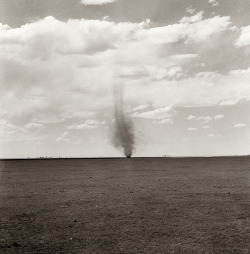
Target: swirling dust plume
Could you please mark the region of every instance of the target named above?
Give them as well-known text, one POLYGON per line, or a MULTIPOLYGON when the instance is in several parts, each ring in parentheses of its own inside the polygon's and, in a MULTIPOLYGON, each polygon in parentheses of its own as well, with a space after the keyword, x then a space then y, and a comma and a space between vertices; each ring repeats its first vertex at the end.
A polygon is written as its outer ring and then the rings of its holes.
POLYGON ((122 82, 118 82, 114 84, 114 111, 113 130, 113 134, 112 141, 113 145, 117 148, 122 148, 124 155, 129 159, 132 155, 135 147, 135 142, 134 127, 131 118, 125 113, 123 103, 123 97, 124 93, 123 86, 122 82))

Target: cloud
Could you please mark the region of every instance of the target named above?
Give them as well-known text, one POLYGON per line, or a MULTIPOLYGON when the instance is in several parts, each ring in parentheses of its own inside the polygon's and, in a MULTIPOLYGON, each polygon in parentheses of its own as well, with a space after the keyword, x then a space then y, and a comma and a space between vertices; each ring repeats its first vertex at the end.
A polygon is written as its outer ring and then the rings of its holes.
POLYGON ((149 107, 151 105, 147 104, 142 104, 144 105, 140 105, 134 108, 133 107, 133 111, 143 110, 149 107))
POLYGON ((70 140, 70 138, 65 137, 68 136, 69 132, 65 131, 67 132, 63 132, 56 140, 56 142, 69 142, 70 140))
POLYGON ((105 121, 100 121, 89 119, 84 122, 86 123, 80 124, 75 123, 67 127, 67 129, 74 130, 91 129, 95 129, 99 126, 97 125, 104 125, 105 123, 105 121))
POLYGON ((118 0, 81 0, 80 3, 86 5, 100 5, 112 3, 116 2, 118 0))
POLYGON ((202 117, 198 117, 197 120, 200 120, 205 122, 208 123, 211 121, 212 121, 213 118, 209 116, 200 116, 202 117))
POLYGON ((242 128, 246 127, 246 124, 238 123, 240 124, 236 124, 232 127, 237 128, 242 128))
POLYGON ((178 22, 181 23, 191 23, 200 22, 203 18, 203 16, 204 12, 202 11, 190 17, 184 17, 178 22))
POLYGON ((163 119, 161 120, 154 120, 153 123, 156 124, 172 124, 175 122, 171 119, 163 119))
POLYGON ((230 22, 230 17, 226 16, 222 17, 220 16, 216 16, 212 18, 202 20, 202 12, 190 17, 186 17, 182 20, 181 18, 182 23, 165 26, 152 28, 147 30, 144 29, 139 32, 138 38, 142 40, 147 40, 156 43, 172 43, 177 42, 183 40, 188 41, 192 41, 197 43, 205 40, 211 36, 218 33, 228 30, 232 29, 231 20, 230 22))
POLYGON ((103 20, 69 20, 65 22, 60 21, 50 16, 32 23, 26 24, 19 28, 12 29, 7 27, 2 27, 0 35, 0 42, 2 46, 9 45, 13 48, 23 50, 18 54, 21 54, 28 58, 34 58, 47 59, 51 57, 55 54, 62 54, 66 55, 73 54, 92 54, 114 48, 118 45, 115 44, 121 40, 127 39, 138 29, 142 28, 147 23, 116 23, 103 20))
POLYGON ((90 119, 86 120, 83 124, 79 124, 75 123, 67 127, 67 129, 71 130, 75 130, 90 129, 96 129, 98 126, 106 124, 105 123, 105 121, 100 121, 92 119, 90 119))
POLYGON ((218 120, 224 118, 224 115, 215 115, 214 118, 216 120, 218 120))
POLYGON ((217 77, 218 73, 216 72, 199 72, 194 75, 197 77, 207 79, 215 79, 217 77))
POLYGON ((171 66, 170 68, 166 69, 159 69, 156 75, 156 79, 161 80, 161 79, 165 79, 178 78, 176 79, 183 77, 182 67, 180 66, 171 66))
POLYGON ((250 26, 245 26, 240 29, 241 32, 239 38, 236 40, 235 45, 235 46, 239 48, 242 47, 249 46, 250 44, 250 26))
MULTIPOLYGON (((218 120, 224 118, 224 115, 215 115, 214 117, 208 116, 202 116, 198 117, 193 115, 191 115, 185 119, 189 120, 193 120, 196 119, 198 121, 205 121, 203 122, 208 123, 212 121, 213 119, 218 120)), ((209 127, 208 124, 207 126, 203 126, 205 127, 209 127)))
MULTIPOLYGON (((65 127, 70 133, 64 138, 72 138, 78 134, 84 136, 97 129, 105 130, 103 119, 108 122, 113 113, 113 82, 117 77, 124 81, 124 105, 133 117, 149 119, 158 124, 171 124, 176 113, 171 110, 176 108, 189 107, 206 107, 224 105, 233 105, 250 100, 250 91, 249 86, 250 72, 247 66, 248 56, 240 55, 249 49, 238 50, 237 47, 249 46, 248 26, 237 31, 233 29, 233 25, 229 16, 209 16, 200 12, 196 12, 192 9, 183 18, 179 17, 177 23, 154 23, 147 20, 138 23, 126 22, 113 22, 109 19, 97 20, 75 19, 61 21, 52 17, 48 17, 25 24, 20 27, 12 28, 7 25, 0 25, 0 118, 8 123, 4 126, 4 133, 9 133, 8 138, 23 138, 24 142, 29 139, 35 141, 36 128, 43 127, 39 132, 51 134, 48 139, 55 140, 60 137, 54 132, 63 133, 65 127), (234 61, 236 53, 239 52, 238 59, 234 61), (131 110, 133 105, 138 107, 131 110), (90 131, 77 131, 86 129, 90 131), (57 126, 63 127, 58 130, 57 126)), ((227 111, 217 111, 218 115, 204 111, 191 111, 199 120, 188 123, 204 127, 201 132, 208 134, 208 123, 222 118, 217 116, 227 111)))
POLYGON ((174 114, 172 109, 177 106, 206 106, 228 104, 235 104, 241 101, 250 99, 249 83, 250 75, 247 70, 236 70, 223 74, 206 70, 206 66, 201 67, 208 42, 211 47, 216 47, 217 40, 225 37, 224 33, 233 28, 229 16, 217 16, 207 19, 196 14, 184 23, 157 26, 148 20, 139 23, 123 22, 118 23, 105 20, 72 19, 64 22, 50 16, 16 28, 12 28, 6 25, 0 25, 0 84, 1 90, 0 99, 1 117, 18 128, 25 126, 25 131, 29 132, 32 123, 43 124, 45 130, 51 126, 71 120, 69 126, 73 129, 85 129, 100 126, 96 123, 84 122, 91 118, 101 123, 103 114, 109 115, 112 111, 113 79, 120 78, 124 80, 125 100, 128 105, 155 105, 154 109, 143 112, 133 112, 146 109, 141 107, 133 111, 132 116, 161 121, 169 121, 174 114))
POLYGON ((14 134, 21 133, 23 134, 26 131, 23 128, 16 126, 15 125, 10 123, 6 120, 5 119, 1 119, 0 122, 0 135, 2 140, 8 139, 12 139, 14 134))
POLYGON ((104 125, 105 123, 105 121, 100 121, 89 119, 85 121, 85 124, 90 125, 104 125))
POLYGON ((191 114, 188 118, 187 116, 187 120, 191 120, 196 119, 196 116, 192 115, 191 114))
POLYGON ((24 128, 28 129, 39 128, 43 127, 43 124, 39 123, 31 123, 24 125, 24 128))
POLYGON ((146 77, 149 75, 146 69, 141 66, 126 66, 121 69, 119 77, 125 79, 134 79, 146 77))
POLYGON ((239 77, 243 76, 247 75, 246 76, 250 74, 250 67, 247 69, 243 69, 233 70, 229 72, 229 75, 231 75, 235 77, 239 77))
POLYGON ((167 106, 167 107, 158 108, 154 110, 140 113, 136 112, 132 114, 132 117, 144 118, 149 119, 162 119, 162 120, 170 117, 175 114, 175 112, 172 108, 172 107, 167 106))
POLYGON ((216 135, 214 134, 209 134, 208 137, 214 137, 216 135))
POLYGON ((193 6, 186 8, 186 12, 190 14, 193 14, 195 11, 196 10, 191 7, 193 6))
POLYGON ((213 8, 214 7, 219 6, 219 2, 216 0, 209 0, 209 2, 213 8))
POLYGON ((216 138, 217 136, 217 138, 222 136, 218 134, 217 135, 212 133, 207 135, 209 136, 207 137, 212 138, 216 138))
POLYGON ((97 128, 97 125, 82 124, 79 124, 75 123, 73 124, 67 127, 69 128, 66 129, 75 130, 90 129, 94 129, 97 128))

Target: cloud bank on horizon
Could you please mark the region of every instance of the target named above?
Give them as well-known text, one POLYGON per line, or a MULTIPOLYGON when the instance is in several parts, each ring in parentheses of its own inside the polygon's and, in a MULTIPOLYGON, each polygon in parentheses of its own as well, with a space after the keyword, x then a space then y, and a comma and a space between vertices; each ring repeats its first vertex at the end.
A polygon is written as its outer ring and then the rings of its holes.
MULTIPOLYGON (((196 11, 193 7, 182 5, 183 10, 187 10, 184 16, 176 18, 175 22, 160 25, 148 19, 147 14, 142 22, 122 21, 118 22, 111 19, 75 19, 60 20, 52 16, 46 16, 13 28, 7 24, 0 24, 0 49, 1 123, 2 147, 18 142, 34 142, 42 146, 49 140, 64 143, 68 146, 75 144, 84 144, 84 140, 88 140, 88 136, 93 137, 88 145, 94 143, 96 133, 101 136, 107 135, 106 123, 110 120, 112 108, 112 80, 116 77, 123 80, 125 91, 125 108, 137 122, 155 128, 172 128, 181 132, 183 136, 192 134, 199 138, 210 135, 203 133, 206 128, 201 124, 213 123, 208 127, 221 132, 213 134, 214 139, 223 136, 222 129, 229 128, 234 132, 250 123, 250 118, 236 119, 240 122, 233 122, 233 115, 229 121, 225 115, 226 107, 237 108, 239 104, 249 105, 250 95, 249 81, 250 77, 250 24, 236 25, 230 16, 212 12, 217 8, 221 8, 222 2, 209 0, 205 3, 211 6, 211 14, 206 11, 196 11), (196 108, 211 110, 211 119, 201 112, 194 112, 196 108), (194 109, 185 116, 181 113, 186 108, 194 109), (190 124, 191 120, 193 125, 180 129, 184 122, 190 124), (78 139, 84 131, 82 140, 78 139), (191 115, 200 113, 196 116, 191 115)), ((114 0, 82 0, 81 5, 102 5, 115 2, 114 0)), ((108 147, 111 155, 113 151, 105 141, 100 147, 108 147)), ((150 135, 149 139, 157 143, 158 138, 150 135)), ((164 130, 162 129, 154 135, 163 135, 164 130)), ((246 129, 245 135, 249 136, 246 129)), ((205 148, 204 155, 208 152, 205 148)))

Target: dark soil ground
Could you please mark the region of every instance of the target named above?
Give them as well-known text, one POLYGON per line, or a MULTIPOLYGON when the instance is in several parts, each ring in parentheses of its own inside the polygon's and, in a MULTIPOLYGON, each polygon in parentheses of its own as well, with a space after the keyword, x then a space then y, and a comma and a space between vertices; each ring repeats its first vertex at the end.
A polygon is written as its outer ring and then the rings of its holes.
POLYGON ((0 162, 0 253, 87 253, 91 254, 138 253, 250 253, 250 157, 228 157, 226 158, 142 158, 120 159, 71 159, 49 160, 9 160, 0 162))

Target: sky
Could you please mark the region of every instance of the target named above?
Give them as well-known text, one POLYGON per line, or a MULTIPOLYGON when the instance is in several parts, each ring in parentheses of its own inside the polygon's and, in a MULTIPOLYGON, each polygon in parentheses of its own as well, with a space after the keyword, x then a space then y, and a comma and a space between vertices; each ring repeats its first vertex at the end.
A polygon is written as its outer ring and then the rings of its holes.
POLYGON ((134 156, 209 156, 242 155, 250 154, 250 32, 250 0, 77 0, 0 0, 0 158, 50 157, 91 157, 122 156, 122 151, 112 145, 112 125, 114 121, 114 86, 121 83, 124 91, 124 110, 133 123, 135 140, 134 156))

